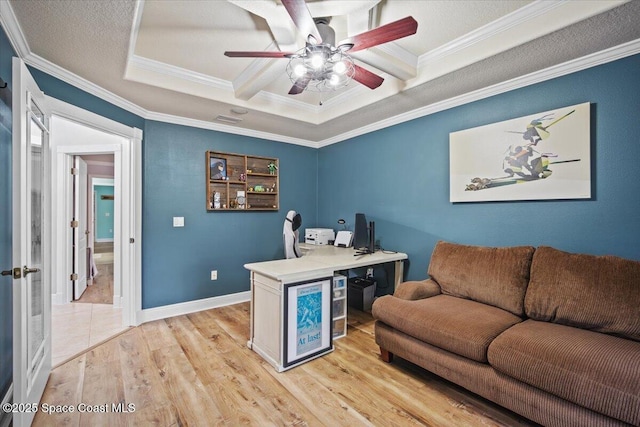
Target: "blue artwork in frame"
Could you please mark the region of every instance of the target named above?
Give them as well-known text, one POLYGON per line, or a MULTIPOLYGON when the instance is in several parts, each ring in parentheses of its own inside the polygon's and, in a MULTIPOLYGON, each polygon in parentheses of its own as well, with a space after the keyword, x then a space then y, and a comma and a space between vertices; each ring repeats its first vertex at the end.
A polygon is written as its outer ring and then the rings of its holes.
POLYGON ((332 294, 331 290, 332 278, 324 278, 318 280, 289 284, 285 284, 284 307, 285 320, 284 353, 283 367, 287 367, 319 356, 333 350, 331 326, 332 322, 332 294))

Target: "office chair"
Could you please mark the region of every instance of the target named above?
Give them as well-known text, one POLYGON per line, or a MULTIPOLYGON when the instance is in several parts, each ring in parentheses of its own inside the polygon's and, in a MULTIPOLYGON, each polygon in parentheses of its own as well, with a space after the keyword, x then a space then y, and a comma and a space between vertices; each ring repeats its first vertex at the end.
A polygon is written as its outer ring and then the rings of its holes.
POLYGON ((302 222, 301 215, 290 209, 286 216, 283 227, 283 238, 285 257, 286 259, 302 257, 302 254, 299 245, 299 229, 302 222))

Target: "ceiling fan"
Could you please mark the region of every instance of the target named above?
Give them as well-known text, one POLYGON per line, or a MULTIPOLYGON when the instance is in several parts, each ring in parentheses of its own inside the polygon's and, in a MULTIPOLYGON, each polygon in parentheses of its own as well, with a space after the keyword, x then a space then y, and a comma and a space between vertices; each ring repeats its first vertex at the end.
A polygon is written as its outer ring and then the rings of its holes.
POLYGON ((329 25, 330 18, 313 18, 304 0, 282 0, 282 3, 296 26, 306 37, 306 46, 295 52, 267 51, 226 51, 225 55, 229 57, 280 58, 290 58, 287 70, 293 85, 288 93, 292 95, 299 94, 306 90, 329 91, 345 86, 352 79, 372 89, 379 87, 385 79, 354 63, 352 58, 346 53, 359 51, 405 37, 416 33, 418 24, 413 17, 407 17, 343 40, 336 45, 334 31, 329 25))

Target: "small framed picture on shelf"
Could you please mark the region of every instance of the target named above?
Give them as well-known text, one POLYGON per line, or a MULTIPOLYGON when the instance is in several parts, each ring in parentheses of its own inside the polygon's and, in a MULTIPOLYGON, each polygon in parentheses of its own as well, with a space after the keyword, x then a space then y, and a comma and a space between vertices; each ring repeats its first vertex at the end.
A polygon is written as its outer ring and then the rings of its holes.
POLYGON ((213 157, 210 157, 210 178, 214 180, 227 180, 227 164, 226 159, 213 157))

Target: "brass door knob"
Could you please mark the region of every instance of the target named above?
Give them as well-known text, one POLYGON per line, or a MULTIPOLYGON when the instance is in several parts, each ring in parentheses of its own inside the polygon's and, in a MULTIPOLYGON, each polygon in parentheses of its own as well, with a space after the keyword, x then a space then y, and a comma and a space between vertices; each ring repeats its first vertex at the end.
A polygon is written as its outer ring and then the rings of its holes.
POLYGON ((23 277, 25 277, 29 274, 32 273, 36 273, 40 271, 40 269, 38 268, 29 268, 26 266, 24 266, 23 269, 23 277))

